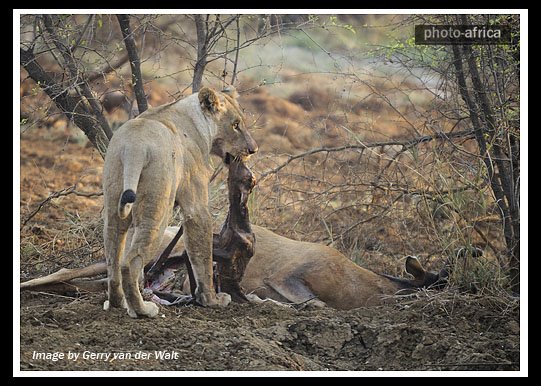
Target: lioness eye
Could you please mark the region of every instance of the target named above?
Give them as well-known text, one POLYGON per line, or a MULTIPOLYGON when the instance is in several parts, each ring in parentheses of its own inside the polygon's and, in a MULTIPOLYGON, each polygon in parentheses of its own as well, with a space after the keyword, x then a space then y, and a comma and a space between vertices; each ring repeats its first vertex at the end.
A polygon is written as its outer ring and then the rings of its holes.
POLYGON ((239 122, 234 122, 232 126, 233 128, 233 130, 238 131, 239 131, 239 122))

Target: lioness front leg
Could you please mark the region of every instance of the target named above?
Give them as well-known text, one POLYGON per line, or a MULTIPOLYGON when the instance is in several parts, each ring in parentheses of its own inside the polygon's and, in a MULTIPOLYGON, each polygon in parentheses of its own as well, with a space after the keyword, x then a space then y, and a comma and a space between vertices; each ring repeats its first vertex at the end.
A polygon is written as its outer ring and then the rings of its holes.
POLYGON ((189 215, 184 224, 186 248, 190 262, 192 266, 196 282, 195 300, 200 304, 204 306, 219 306, 226 307, 231 301, 231 296, 226 293, 216 293, 213 284, 212 251, 212 232, 211 217, 207 207, 190 216, 189 215))

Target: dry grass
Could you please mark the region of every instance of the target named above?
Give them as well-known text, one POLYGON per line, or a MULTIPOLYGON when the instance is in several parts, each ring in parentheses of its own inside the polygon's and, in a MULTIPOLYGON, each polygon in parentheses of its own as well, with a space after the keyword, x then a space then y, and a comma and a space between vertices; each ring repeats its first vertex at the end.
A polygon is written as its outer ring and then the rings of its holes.
MULTIPOLYGON (((477 315, 472 315, 471 321, 483 317, 484 310, 489 310, 503 318, 509 315, 514 315, 518 316, 520 311, 520 299, 509 295, 509 292, 501 289, 495 289, 489 292, 475 293, 460 291, 455 287, 451 286, 442 291, 432 290, 420 290, 407 295, 396 295, 388 297, 388 301, 394 301, 398 309, 416 309, 420 312, 425 312, 429 314, 434 311, 447 315, 450 317, 464 309, 471 310, 470 312, 477 312, 477 315)), ((495 319, 493 323, 498 322, 495 319)))
POLYGON ((62 268, 75 268, 87 266, 104 258, 103 253, 103 222, 99 216, 89 215, 82 217, 67 213, 61 229, 49 229, 39 226, 32 226, 22 230, 20 247, 21 269, 21 279, 27 280, 32 277, 41 276, 52 273, 62 268))

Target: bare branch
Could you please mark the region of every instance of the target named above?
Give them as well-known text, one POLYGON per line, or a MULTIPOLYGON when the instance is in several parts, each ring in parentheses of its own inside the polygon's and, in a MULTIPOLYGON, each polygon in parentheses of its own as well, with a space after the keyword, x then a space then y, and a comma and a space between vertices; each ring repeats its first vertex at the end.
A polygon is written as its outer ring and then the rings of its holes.
POLYGON ((363 150, 368 148, 372 148, 393 145, 398 145, 406 147, 406 148, 418 145, 418 144, 431 141, 436 139, 441 140, 445 140, 453 138, 466 138, 473 137, 473 133, 470 129, 453 133, 441 133, 430 136, 424 136, 408 140, 398 141, 386 141, 363 144, 352 144, 335 147, 326 147, 316 148, 290 157, 283 163, 275 168, 263 173, 259 178, 258 183, 270 175, 278 172, 293 161, 311 155, 323 152, 329 153, 334 152, 338 152, 346 150, 355 149, 363 150))
POLYGON ((237 15, 236 22, 237 37, 236 38, 236 47, 234 63, 231 81, 231 85, 234 85, 237 75, 237 71, 238 61, 240 49, 240 15, 237 15))
POLYGON ((99 78, 103 77, 109 73, 117 70, 130 59, 127 53, 119 57, 114 63, 108 63, 102 68, 96 71, 88 72, 86 78, 88 82, 92 82, 99 78))
POLYGON ((53 199, 72 194, 79 196, 86 197, 95 197, 103 195, 103 192, 80 192, 76 190, 77 186, 76 184, 69 187, 63 189, 59 191, 54 192, 45 199, 39 203, 37 208, 29 214, 23 222, 21 229, 40 211, 43 207, 53 199))
POLYGON ((89 26, 94 18, 94 15, 89 15, 89 16, 86 23, 81 32, 78 38, 74 44, 69 48, 69 52, 72 53, 75 51, 81 42, 89 26))
POLYGON ((43 20, 47 31, 52 38, 55 45, 63 58, 75 85, 80 86, 82 94, 90 105, 93 114, 100 124, 102 129, 110 140, 112 136, 112 131, 102 112, 101 106, 92 93, 87 83, 77 69, 77 65, 68 47, 62 43, 53 26, 51 15, 43 15, 43 20))
POLYGON ((102 157, 104 158, 109 141, 108 137, 104 131, 102 126, 94 119, 84 104, 80 103, 82 99, 69 94, 69 90, 62 87, 49 76, 38 63, 35 56, 31 50, 26 50, 20 49, 21 64, 32 78, 70 120, 72 119, 75 123, 85 134, 96 148, 102 157))
POLYGON ((149 108, 143 86, 143 82, 140 67, 140 59, 138 54, 130 24, 129 15, 118 14, 117 18, 119 22, 123 36, 125 45, 127 50, 131 68, 132 76, 132 81, 138 105, 139 113, 146 111, 149 108))

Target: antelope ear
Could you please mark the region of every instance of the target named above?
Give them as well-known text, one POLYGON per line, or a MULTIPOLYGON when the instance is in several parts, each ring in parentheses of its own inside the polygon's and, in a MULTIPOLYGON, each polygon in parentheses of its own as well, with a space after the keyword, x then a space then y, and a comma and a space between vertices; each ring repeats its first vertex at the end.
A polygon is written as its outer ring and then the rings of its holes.
POLYGON ((239 95, 234 86, 231 85, 227 86, 221 92, 229 96, 234 99, 238 99, 239 95))
POLYGON ((415 279, 423 279, 426 273, 424 269, 421 265, 417 257, 413 256, 407 256, 406 259, 405 268, 408 273, 414 276, 415 279))
POLYGON ((215 113, 219 111, 221 107, 221 103, 218 94, 214 90, 207 87, 203 87, 199 92, 199 100, 201 107, 203 111, 207 111, 211 113, 215 113))

